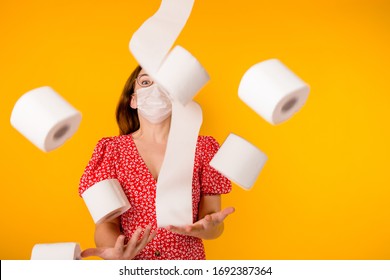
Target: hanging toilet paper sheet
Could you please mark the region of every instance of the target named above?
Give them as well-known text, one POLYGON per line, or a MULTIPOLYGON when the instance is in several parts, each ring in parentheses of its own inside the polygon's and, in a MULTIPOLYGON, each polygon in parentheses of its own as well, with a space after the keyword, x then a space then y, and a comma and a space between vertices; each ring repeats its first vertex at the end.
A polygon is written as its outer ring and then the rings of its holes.
POLYGON ((26 93, 20 97, 14 106, 10 119, 11 125, 36 146, 43 151, 48 152, 53 150, 59 147, 74 134, 77 130, 81 121, 81 114, 49 86, 39 87, 26 93))
POLYGON ((31 256, 31 260, 81 260, 81 251, 80 247, 78 243, 70 242, 65 242, 63 243, 58 243, 38 244, 34 245, 31 256))
POLYGON ((137 60, 147 72, 149 75, 154 76, 161 64, 182 30, 188 19, 192 10, 194 0, 162 0, 161 4, 157 12, 143 23, 139 29, 134 33, 130 41, 129 46, 132 53, 137 60))
POLYGON ((116 179, 106 179, 95 184, 82 193, 82 197, 95 223, 97 224, 114 219, 130 209, 130 204, 118 180, 116 179))
POLYGON ((157 223, 160 228, 170 225, 181 226, 193 223, 192 208, 192 181, 196 144, 200 127, 202 122, 202 112, 200 106, 192 100, 195 95, 209 80, 208 74, 198 61, 187 51, 181 47, 177 46, 171 51, 170 50, 189 17, 194 0, 163 0, 158 12, 147 20, 132 36, 129 46, 131 52, 142 67, 169 95, 172 102, 172 112, 171 125, 164 159, 157 182, 156 207, 157 223))
POLYGON ((258 177, 262 169, 268 158, 262 151, 252 144, 238 135, 231 133, 226 139, 210 162, 210 166, 212 167, 241 187, 246 190, 251 189, 258 177))
POLYGON ((159 227, 164 227, 170 225, 178 226, 192 224, 193 222, 192 209, 192 180, 197 139, 202 122, 202 111, 200 106, 196 102, 192 101, 192 97, 200 90, 209 79, 208 74, 196 59, 189 53, 177 45, 169 54, 154 78, 168 93, 172 102, 172 110, 171 125, 164 160, 162 165, 157 183, 156 203, 157 223, 159 227))
POLYGON ((308 97, 309 91, 309 86, 297 76, 281 62, 276 59, 270 59, 257 64, 248 69, 242 78, 239 86, 238 93, 242 101, 268 122, 275 125, 285 121, 292 117, 305 103, 308 97))
POLYGON ((191 102, 185 106, 177 102, 173 102, 172 107, 172 119, 170 132, 168 138, 168 142, 162 167, 158 178, 156 194, 156 203, 157 223, 159 227, 164 227, 170 225, 178 226, 191 224, 193 223, 192 208, 192 182, 196 144, 200 127, 202 122, 202 112, 200 107, 196 102, 191 102))

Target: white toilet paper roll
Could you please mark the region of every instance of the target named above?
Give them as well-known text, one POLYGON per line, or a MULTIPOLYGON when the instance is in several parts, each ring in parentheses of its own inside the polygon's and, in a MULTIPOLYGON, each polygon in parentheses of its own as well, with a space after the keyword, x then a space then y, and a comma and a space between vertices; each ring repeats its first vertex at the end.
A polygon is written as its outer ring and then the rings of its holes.
POLYGON ((125 212, 130 208, 130 204, 118 180, 116 179, 106 179, 95 184, 82 193, 82 197, 93 219, 96 224, 111 220, 119 216, 125 212))
POLYGON ((305 103, 308 97, 309 91, 309 86, 297 76, 281 62, 275 58, 253 65, 244 75, 241 80, 238 91, 239 96, 246 104, 267 121, 272 124, 278 124, 292 117, 305 103))
POLYGON ((77 130, 81 121, 81 114, 49 86, 44 86, 30 91, 21 96, 14 106, 10 119, 11 125, 41 150, 48 152, 59 147, 74 134, 77 130))
POLYGON ((170 49, 184 26, 191 12, 194 0, 163 0, 159 10, 140 27, 132 36, 129 47, 135 58, 145 71, 160 85, 166 90, 172 101, 172 112, 171 125, 164 159, 157 182, 156 199, 156 209, 157 223, 160 228, 169 225, 181 226, 193 223, 192 206, 192 179, 197 138, 202 121, 202 112, 200 106, 191 99, 204 85, 209 79, 208 74, 194 57, 181 47, 176 47, 169 53, 170 49))
POLYGON ((247 190, 251 189, 268 158, 264 153, 251 143, 241 137, 231 133, 224 142, 210 162, 210 166, 217 170, 223 175, 241 187, 247 190))
POLYGON ((208 74, 206 71, 196 58, 186 50, 180 46, 175 46, 175 48, 170 52, 153 78, 168 92, 171 98, 178 101, 184 105, 188 104, 193 98, 210 79, 208 74))
POLYGON ((70 242, 65 242, 63 243, 58 243, 38 244, 34 245, 31 256, 31 260, 81 260, 81 251, 80 247, 78 243, 70 242))

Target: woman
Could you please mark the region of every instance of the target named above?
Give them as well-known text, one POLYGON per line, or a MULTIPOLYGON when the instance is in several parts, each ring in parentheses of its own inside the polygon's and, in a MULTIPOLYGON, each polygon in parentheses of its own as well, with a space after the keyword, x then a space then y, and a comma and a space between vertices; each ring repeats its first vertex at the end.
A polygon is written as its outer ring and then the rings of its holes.
POLYGON ((198 136, 195 156, 194 173, 192 181, 193 224, 181 227, 171 226, 164 228, 157 228, 155 205, 157 180, 164 157, 171 121, 171 103, 169 99, 139 65, 133 72, 127 81, 119 101, 116 112, 117 121, 120 131, 120 136, 104 138, 99 141, 80 181, 79 191, 80 195, 87 189, 99 181, 112 178, 118 179, 122 186, 131 204, 131 208, 119 217, 111 221, 96 225, 95 234, 95 241, 97 248, 85 249, 81 257, 98 256, 104 259, 205 259, 205 253, 202 239, 215 239, 223 233, 223 220, 235 210, 231 207, 221 210, 221 199, 220 195, 231 191, 231 182, 209 166, 209 162, 220 147, 213 137, 198 136))

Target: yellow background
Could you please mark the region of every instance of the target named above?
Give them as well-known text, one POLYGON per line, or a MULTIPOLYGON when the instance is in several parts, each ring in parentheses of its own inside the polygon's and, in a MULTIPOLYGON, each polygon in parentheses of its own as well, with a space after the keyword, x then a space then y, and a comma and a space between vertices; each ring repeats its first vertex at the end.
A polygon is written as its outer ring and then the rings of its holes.
MULTIPOLYGON (((205 242, 208 259, 390 259, 390 191, 389 184, 390 148, 389 116, 390 92, 390 3, 386 0, 321 0, 271 1, 249 0, 197 0, 187 24, 176 42, 191 52, 209 72, 212 79, 196 97, 204 112, 202 134, 213 135, 221 144, 230 132, 238 134, 254 144, 267 154, 269 159, 253 188, 248 192, 234 184, 232 193, 224 197, 223 206, 236 206, 236 213, 227 219, 225 233, 219 239, 205 242), (307 104, 291 120, 276 126, 271 125, 255 113, 238 98, 237 91, 241 77, 250 66, 269 58, 278 58, 312 87, 307 104)), ((78 181, 97 141, 104 136, 116 135, 115 107, 124 83, 136 63, 128 49, 128 43, 134 31, 159 8, 160 1, 131 1, 76 0, 58 1, 36 0, 0 0, 0 104, 1 206, 0 259, 29 259, 34 243, 79 242, 82 248, 93 246, 94 224, 82 199, 77 196, 78 181), (11 127, 9 120, 13 106, 22 93, 43 85, 50 85, 84 115, 78 132, 60 148, 49 153, 42 152, 11 127)))

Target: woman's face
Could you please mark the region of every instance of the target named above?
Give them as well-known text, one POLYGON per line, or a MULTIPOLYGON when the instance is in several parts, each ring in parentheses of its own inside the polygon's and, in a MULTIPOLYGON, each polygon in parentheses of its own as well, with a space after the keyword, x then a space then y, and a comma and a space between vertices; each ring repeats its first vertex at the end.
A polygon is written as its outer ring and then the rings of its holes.
POLYGON ((172 105, 171 101, 166 93, 159 87, 153 81, 144 71, 141 71, 137 77, 134 87, 135 94, 133 94, 131 102, 131 106, 133 109, 138 108, 138 116, 141 117, 151 123, 154 124, 160 123, 168 119, 171 114, 172 109, 172 105))
POLYGON ((134 88, 134 92, 132 96, 130 106, 134 109, 138 108, 137 107, 137 101, 136 94, 137 90, 151 86, 154 82, 153 81, 146 72, 142 69, 134 82, 135 83, 134 88))

